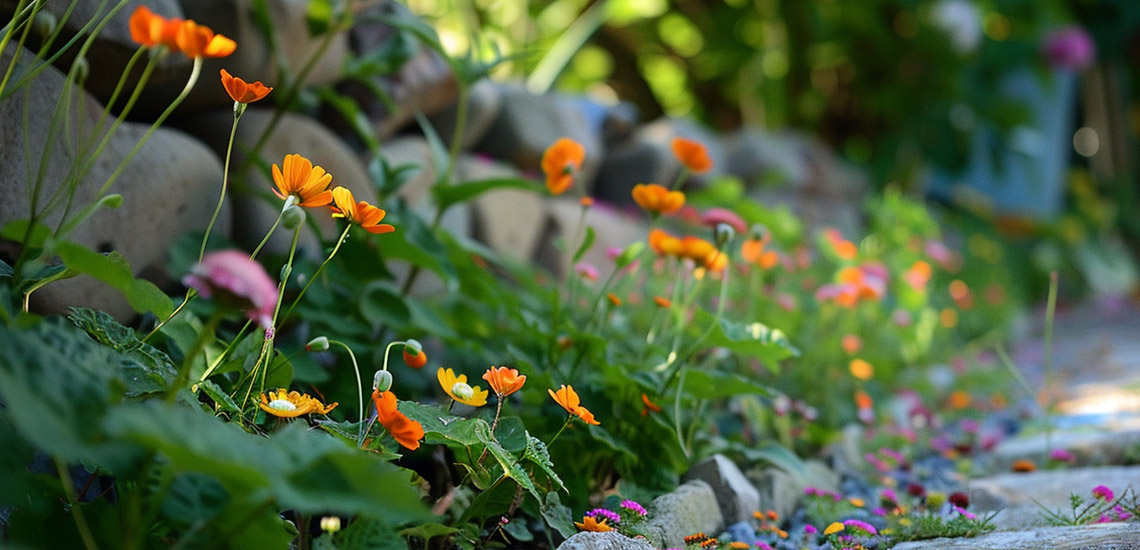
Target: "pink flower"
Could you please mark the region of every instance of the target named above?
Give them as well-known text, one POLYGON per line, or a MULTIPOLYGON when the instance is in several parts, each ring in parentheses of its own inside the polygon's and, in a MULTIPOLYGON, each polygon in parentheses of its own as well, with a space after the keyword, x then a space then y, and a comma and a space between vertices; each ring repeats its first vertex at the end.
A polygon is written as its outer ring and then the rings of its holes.
POLYGON ((814 534, 818 533, 818 529, 810 524, 805 524, 804 528, 804 532, 805 536, 814 534))
POLYGON ((598 271, 593 265, 586 262, 580 262, 575 265, 575 272, 582 278, 592 281, 596 281, 598 278, 598 271))
POLYGON ((1092 38, 1086 30, 1078 26, 1070 26, 1055 29, 1047 34, 1042 44, 1042 52, 1048 62, 1056 68, 1078 72, 1088 68, 1096 58, 1095 45, 1092 38))
POLYGON ((183 284, 194 289, 203 297, 208 299, 215 297, 220 303, 233 305, 245 311, 248 318, 257 322, 264 328, 268 330, 272 328, 274 312, 278 296, 277 286, 259 263, 252 262, 247 254, 238 250, 224 250, 206 254, 199 263, 193 266, 190 273, 183 278, 183 284))
POLYGON ((1092 493, 1095 498, 1099 500, 1108 501, 1112 501, 1115 497, 1114 493, 1111 489, 1104 485, 1098 485, 1092 489, 1092 493))
POLYGON ((843 522, 846 528, 869 535, 876 535, 878 532, 876 528, 870 524, 860 520, 852 519, 848 519, 843 522))
POLYGON ((1050 460, 1058 462, 1071 463, 1075 461, 1075 456, 1070 452, 1062 448, 1052 449, 1049 455, 1050 460))
POLYGON ((733 227, 738 234, 745 234, 748 230, 747 224, 739 215, 727 209, 714 207, 707 210, 701 215, 700 220, 702 225, 713 227, 721 223, 727 224, 733 227))

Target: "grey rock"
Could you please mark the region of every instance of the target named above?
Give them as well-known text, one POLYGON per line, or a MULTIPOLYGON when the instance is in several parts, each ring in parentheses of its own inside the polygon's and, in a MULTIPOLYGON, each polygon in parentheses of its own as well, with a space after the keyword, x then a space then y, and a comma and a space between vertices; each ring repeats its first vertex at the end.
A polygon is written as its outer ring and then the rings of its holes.
POLYGON ((1098 485, 1105 485, 1119 494, 1127 487, 1140 488, 1140 466, 1111 466, 1042 471, 1027 473, 1007 473, 970 481, 968 491, 971 501, 971 510, 978 512, 1000 511, 994 522, 1001 529, 1015 529, 1046 524, 1040 505, 1055 512, 1068 512, 1070 508, 1069 497, 1071 493, 1076 493, 1086 499, 1092 499, 1091 490, 1098 485))
MULTIPOLYGON (((107 191, 123 195, 123 205, 114 211, 103 207, 66 238, 97 251, 119 251, 130 264, 135 276, 145 276, 161 284, 171 281, 181 274, 167 274, 164 267, 170 247, 186 232, 205 230, 220 191, 222 173, 220 161, 204 145, 176 130, 159 127, 107 191)), ((29 84, 29 93, 19 92, 0 103, 0 197, 0 224, 29 217, 29 173, 33 173, 42 156, 49 158, 43 178, 40 206, 63 185, 76 154, 71 146, 81 138, 74 128, 94 128, 103 106, 80 90, 82 97, 70 116, 73 126, 63 134, 49 135, 47 124, 29 124, 24 142, 23 112, 26 107, 30 121, 48 121, 63 90, 64 74, 50 67, 29 84), (24 147, 33 152, 31 159, 23 156, 24 147)), ((64 312, 70 305, 101 309, 126 322, 135 315, 120 293, 86 275, 50 284, 33 293, 32 305, 41 312, 52 313, 64 312)), ((110 139, 106 148, 76 188, 70 215, 86 206, 148 129, 148 125, 124 123, 110 139)), ((58 227, 64 209, 57 208, 42 221, 52 228, 58 227)), ((229 225, 229 211, 224 209, 215 231, 225 232, 229 225)), ((8 242, 0 252, 9 260, 13 259, 17 245, 8 242)), ((0 56, 0 63, 7 63, 8 55, 0 56)))
MULTIPOLYGON (((612 248, 623 249, 636 241, 644 240, 648 230, 648 221, 644 216, 627 214, 599 201, 587 211, 584 224, 594 228, 596 239, 590 250, 586 252, 581 261, 592 264, 599 270, 599 278, 604 280, 613 268, 613 262, 606 257, 606 250, 612 248)), ((585 230, 576 235, 581 209, 579 202, 569 198, 546 199, 547 208, 550 214, 549 222, 543 237, 536 248, 535 262, 558 276, 570 272, 573 253, 585 230), (559 238, 575 242, 560 249, 554 246, 554 241, 559 238)))
MULTIPOLYGON (((339 137, 312 119, 292 113, 285 113, 259 155, 266 163, 282 166, 286 154, 300 154, 333 175, 330 187, 343 186, 352 191, 356 200, 377 204, 376 191, 361 160, 339 137)), ((239 121, 231 163, 232 199, 235 218, 233 237, 238 244, 251 250, 259 243, 279 215, 281 202, 264 200, 275 187, 270 177, 255 167, 248 170, 245 181, 238 180, 238 171, 246 159, 242 149, 252 147, 267 128, 273 114, 271 109, 250 107, 239 121)), ((185 128, 206 141, 220 156, 224 155, 233 116, 229 109, 196 116, 185 128)), ((310 209, 307 213, 316 223, 320 230, 320 238, 326 241, 339 237, 336 221, 323 209, 310 209)), ((324 253, 317 235, 306 224, 299 241, 299 248, 309 257, 321 259, 324 253)), ((292 235, 279 228, 266 245, 266 252, 287 253, 292 235)))
MULTIPOLYGON (((1134 424, 1122 426, 1118 429, 1078 429, 1054 431, 1050 437, 1049 448, 1066 450, 1073 454, 1076 465, 1117 464, 1123 463, 1140 445, 1140 431, 1134 424)), ((1026 458, 1041 463, 1046 455, 1047 435, 1042 432, 1034 435, 1007 440, 998 444, 989 458, 989 465, 993 471, 1008 471, 1015 460, 1026 458)))
POLYGON ((663 118, 637 128, 628 140, 612 144, 608 149, 597 179, 595 193, 598 198, 620 205, 633 203, 630 193, 634 185, 641 183, 657 183, 668 187, 672 185, 681 172, 682 166, 670 149, 673 138, 680 137, 697 141, 705 146, 713 163, 711 170, 705 174, 689 174, 685 187, 696 187, 724 173, 723 168, 724 156, 720 146, 720 141, 712 132, 689 120, 663 118))
POLYGON ((732 523, 749 520, 754 512, 760 509, 760 496, 757 490, 732 461, 723 455, 717 454, 694 465, 681 479, 686 480, 698 479, 706 482, 713 488, 723 516, 726 522, 732 523))
POLYGON ((840 488, 840 476, 821 462, 812 460, 805 462, 805 470, 802 475, 771 467, 749 471, 747 475, 758 491, 760 498, 758 509, 775 511, 782 517, 787 517, 795 508, 804 495, 804 491, 808 486, 837 493, 840 488))
POLYGON ((509 162, 523 170, 538 171, 543 151, 560 138, 567 137, 576 141, 584 147, 586 154, 575 183, 589 194, 603 154, 602 125, 605 108, 582 98, 555 94, 535 95, 518 85, 503 85, 503 109, 475 150, 509 162))
MULTIPOLYGON (((470 150, 483 140, 500 114, 505 100, 501 85, 486 78, 476 83, 468 92, 466 120, 460 142, 460 150, 470 150)), ((449 148, 454 135, 457 115, 457 101, 453 101, 449 106, 443 109, 430 118, 434 128, 449 148)))
POLYGON ((698 532, 717 533, 724 527, 724 519, 720 512, 713 489, 705 482, 698 480, 691 480, 677 487, 673 492, 657 497, 647 509, 650 517, 643 530, 651 543, 657 547, 680 547, 684 545, 684 537, 698 532))
POLYGON ((1039 527, 1020 531, 998 532, 974 538, 938 539, 902 543, 893 547, 896 550, 1020 550, 1030 548, 1046 548, 1058 550, 1134 550, 1140 547, 1140 526, 1134 522, 1078 526, 1052 527, 1039 527))
MULTIPOLYGON (((182 9, 176 0, 128 0, 109 20, 91 46, 86 55, 90 71, 84 87, 100 100, 106 100, 110 96, 129 60, 140 46, 131 39, 129 28, 129 18, 139 6, 146 6, 157 14, 168 18, 183 17, 182 9)), ((54 15, 62 26, 60 35, 53 44, 53 48, 58 48, 76 35, 89 21, 106 17, 118 2, 105 2, 102 7, 99 0, 47 0, 41 11, 54 15), (75 8, 66 20, 62 18, 73 3, 75 8)), ((148 86, 176 80, 184 81, 189 72, 191 61, 182 55, 170 55, 161 60, 149 78, 148 86)), ((55 66, 66 72, 73 62, 77 48, 73 47, 55 62, 55 66)), ((18 0, 0 0, 0 18, 6 22, 18 4, 18 0)), ((134 68, 134 79, 127 83, 133 86, 146 61, 145 57, 134 68)), ((33 34, 30 38, 30 44, 38 43, 40 37, 33 34)))
POLYGON ((558 550, 655 550, 654 546, 650 545, 647 540, 630 538, 616 532, 580 532, 570 537, 558 546, 558 550))
MULTIPOLYGON (((476 238, 504 256, 520 261, 529 261, 542 237, 542 233, 548 221, 547 202, 542 185, 536 181, 532 190, 508 188, 491 191, 479 196, 470 203, 474 223, 472 231, 476 238)), ((463 180, 469 182, 499 178, 520 178, 521 174, 512 166, 496 161, 469 155, 462 155, 456 168, 463 180)))

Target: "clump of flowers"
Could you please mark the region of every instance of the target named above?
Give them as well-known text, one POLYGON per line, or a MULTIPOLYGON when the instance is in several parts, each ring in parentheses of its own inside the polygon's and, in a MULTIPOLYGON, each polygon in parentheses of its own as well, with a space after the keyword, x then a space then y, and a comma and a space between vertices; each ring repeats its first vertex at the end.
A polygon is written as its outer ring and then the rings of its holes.
POLYGON ((1128 521, 1140 515, 1140 500, 1130 485, 1118 494, 1106 485, 1098 485, 1090 491, 1091 498, 1086 498, 1076 493, 1070 494, 1070 511, 1066 513, 1049 509, 1039 504, 1042 515, 1052 525, 1082 525, 1092 523, 1108 523, 1128 521))

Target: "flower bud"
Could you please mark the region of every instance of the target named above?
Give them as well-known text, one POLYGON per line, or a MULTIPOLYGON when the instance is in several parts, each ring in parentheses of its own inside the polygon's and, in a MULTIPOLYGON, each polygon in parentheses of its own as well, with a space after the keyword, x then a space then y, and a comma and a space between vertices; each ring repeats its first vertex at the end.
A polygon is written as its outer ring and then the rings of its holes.
POLYGON ((76 82, 85 82, 90 72, 90 67, 89 63, 85 57, 77 57, 73 62, 74 71, 76 82))
POLYGON ((281 218, 281 223, 282 227, 288 230, 293 230, 303 224, 306 218, 306 215, 302 208, 294 205, 290 205, 282 211, 281 218))
POLYGON ((341 528, 341 519, 336 516, 326 516, 321 518, 320 525, 321 530, 331 534, 338 532, 341 528))
POLYGON ((427 360, 426 354, 422 350, 422 346, 417 340, 409 339, 404 343, 403 358, 406 364, 413 368, 421 368, 426 364, 427 360))
POLYGON ((388 370, 380 370, 375 373, 373 384, 374 389, 382 392, 390 391, 393 381, 393 376, 388 370))
POLYGON ((715 241, 718 248, 721 248, 735 237, 735 230, 729 223, 718 223, 715 227, 715 241))
POLYGON ((33 31, 39 36, 45 38, 51 36, 55 31, 58 25, 58 21, 54 14, 41 10, 36 15, 32 23, 33 31))
POLYGON ((320 336, 312 339, 305 346, 306 351, 315 352, 329 350, 329 342, 328 338, 324 336, 320 336))
POLYGON ((474 391, 472 387, 466 383, 462 382, 456 382, 451 389, 452 393, 459 399, 465 400, 469 400, 474 396, 474 391))
POLYGON ((769 234, 769 230, 765 225, 760 223, 757 223, 752 225, 749 229, 749 238, 755 240, 762 240, 769 234))
POLYGON ((279 275, 279 281, 285 281, 289 278, 291 274, 292 268, 291 264, 287 263, 280 269, 279 275))

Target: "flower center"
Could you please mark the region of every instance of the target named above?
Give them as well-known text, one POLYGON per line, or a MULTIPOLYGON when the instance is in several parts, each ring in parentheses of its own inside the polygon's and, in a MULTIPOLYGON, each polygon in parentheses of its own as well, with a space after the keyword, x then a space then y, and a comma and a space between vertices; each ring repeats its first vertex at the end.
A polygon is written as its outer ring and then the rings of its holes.
POLYGON ((286 399, 276 399, 269 402, 268 406, 276 410, 288 411, 292 411, 297 410, 297 406, 290 401, 286 399))
POLYGON ((452 392, 457 398, 466 400, 473 398, 474 391, 472 387, 466 383, 462 382, 457 382, 451 388, 452 392))

